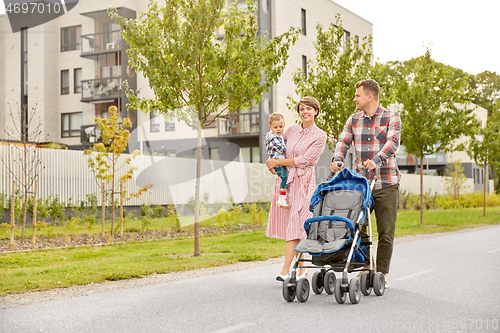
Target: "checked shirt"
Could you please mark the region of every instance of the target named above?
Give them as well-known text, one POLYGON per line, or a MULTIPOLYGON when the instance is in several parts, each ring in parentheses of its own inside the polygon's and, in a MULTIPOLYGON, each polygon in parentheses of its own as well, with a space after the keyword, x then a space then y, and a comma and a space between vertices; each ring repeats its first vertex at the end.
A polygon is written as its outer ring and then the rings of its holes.
POLYGON ((283 159, 285 158, 286 146, 286 141, 283 135, 279 136, 278 136, 271 131, 267 133, 265 140, 265 145, 268 152, 270 158, 277 159, 283 159))
POLYGON ((385 108, 380 105, 372 117, 368 117, 363 110, 350 116, 341 134, 336 146, 334 157, 334 161, 344 161, 347 152, 352 144, 355 150, 355 157, 356 171, 371 180, 373 173, 360 167, 365 160, 372 160, 377 164, 381 163, 379 177, 375 185, 375 189, 385 188, 399 183, 401 178, 399 170, 397 166, 395 156, 400 144, 401 126, 401 121, 398 113, 385 108))

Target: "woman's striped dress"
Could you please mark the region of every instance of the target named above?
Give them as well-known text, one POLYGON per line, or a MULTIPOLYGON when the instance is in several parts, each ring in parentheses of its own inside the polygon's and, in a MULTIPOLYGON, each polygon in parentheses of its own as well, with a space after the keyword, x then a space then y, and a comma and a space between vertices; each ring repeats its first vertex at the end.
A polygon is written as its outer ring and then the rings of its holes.
POLYGON ((286 158, 294 158, 295 167, 288 167, 289 172, 287 198, 289 209, 283 209, 276 205, 277 198, 279 197, 279 190, 281 179, 277 177, 274 189, 270 210, 266 233, 268 237, 288 240, 304 239, 306 235, 303 225, 304 221, 313 215, 309 210, 310 198, 316 187, 314 166, 316 165, 324 149, 326 141, 326 134, 315 125, 303 129, 301 124, 290 127, 285 133, 285 137, 287 141, 286 150, 286 158))

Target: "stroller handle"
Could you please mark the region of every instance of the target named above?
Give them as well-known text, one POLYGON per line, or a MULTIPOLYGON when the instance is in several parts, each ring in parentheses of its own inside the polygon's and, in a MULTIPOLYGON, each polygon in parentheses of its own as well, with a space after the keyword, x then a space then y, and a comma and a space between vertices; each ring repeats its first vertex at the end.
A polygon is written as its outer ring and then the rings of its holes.
MULTIPOLYGON (((379 168, 381 164, 382 163, 380 163, 376 165, 375 169, 371 170, 374 172, 374 180, 376 181, 378 179, 379 175, 379 168)), ((335 176, 335 174, 334 172, 330 172, 328 179, 330 179, 335 176)), ((339 168, 343 166, 343 163, 341 162, 337 162, 337 165, 339 168)))
MULTIPOLYGON (((328 179, 331 179, 335 174, 335 173, 331 171, 328 177, 328 179)), ((340 169, 343 165, 343 163, 341 162, 337 162, 337 165, 340 169)))

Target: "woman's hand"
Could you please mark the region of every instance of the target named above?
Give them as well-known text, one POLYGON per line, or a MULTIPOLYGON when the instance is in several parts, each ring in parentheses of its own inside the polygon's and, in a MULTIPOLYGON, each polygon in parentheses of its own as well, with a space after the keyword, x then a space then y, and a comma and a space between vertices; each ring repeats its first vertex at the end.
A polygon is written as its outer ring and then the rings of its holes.
POLYGON ((269 171, 273 174, 276 174, 276 171, 274 169, 277 165, 278 167, 277 161, 279 160, 275 159, 271 159, 269 158, 266 162, 266 166, 267 166, 269 171))
POLYGON ((278 166, 279 166, 278 163, 278 159, 273 159, 269 158, 266 162, 266 167, 267 165, 268 169, 273 169, 278 166))

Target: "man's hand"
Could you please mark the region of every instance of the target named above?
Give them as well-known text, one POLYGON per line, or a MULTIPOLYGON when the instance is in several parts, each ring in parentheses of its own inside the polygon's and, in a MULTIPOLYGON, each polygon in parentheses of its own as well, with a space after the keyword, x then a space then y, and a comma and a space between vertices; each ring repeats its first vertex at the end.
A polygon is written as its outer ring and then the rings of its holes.
POLYGON ((373 170, 377 167, 376 163, 371 160, 366 160, 362 165, 365 169, 369 170, 373 170))
POLYGON ((343 162, 333 161, 330 166, 330 171, 334 173, 335 173, 341 170, 344 166, 343 162))

